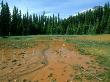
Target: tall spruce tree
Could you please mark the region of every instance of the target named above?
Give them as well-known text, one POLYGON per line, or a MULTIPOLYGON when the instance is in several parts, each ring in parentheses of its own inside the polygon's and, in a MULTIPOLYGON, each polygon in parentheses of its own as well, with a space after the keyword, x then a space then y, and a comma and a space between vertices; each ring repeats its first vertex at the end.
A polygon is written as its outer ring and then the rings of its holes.
POLYGON ((105 33, 110 34, 110 15, 107 23, 107 30, 106 28, 105 33))
POLYGON ((9 28, 10 30, 10 20, 11 22, 10 12, 8 4, 9 3, 5 3, 5 5, 2 0, 1 7, 2 7, 1 12, 1 35, 5 36, 9 35, 9 30, 10 32, 9 28))
POLYGON ((18 15, 18 10, 14 5, 13 11, 11 24, 11 35, 17 35, 18 33, 18 17, 19 13, 18 15))
POLYGON ((1 35, 1 6, 0 8, 0 37, 1 35))

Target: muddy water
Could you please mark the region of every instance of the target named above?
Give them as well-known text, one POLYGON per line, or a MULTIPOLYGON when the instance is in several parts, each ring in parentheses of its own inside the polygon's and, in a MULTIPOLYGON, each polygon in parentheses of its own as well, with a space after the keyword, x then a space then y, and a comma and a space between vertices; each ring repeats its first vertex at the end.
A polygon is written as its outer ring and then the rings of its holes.
MULTIPOLYGON (((77 81, 74 79, 77 73, 80 73, 81 70, 77 70, 81 68, 80 67, 85 70, 87 70, 90 65, 94 60, 93 58, 87 56, 83 56, 78 53, 74 48, 74 45, 65 43, 62 41, 40 41, 42 42, 37 42, 38 45, 33 48, 30 48, 22 50, 18 49, 14 50, 16 52, 15 53, 12 57, 12 52, 13 50, 9 49, 5 53, 5 61, 0 64, 0 82, 6 82, 9 80, 12 82, 21 82, 27 80, 27 81, 38 82, 79 82, 77 79, 77 81), (77 68, 79 65, 79 68, 74 69, 75 65, 77 68)), ((90 82, 84 78, 81 79, 85 82, 90 82)), ((93 70, 94 74, 98 66, 93 70)), ((0 51, 1 52, 3 53, 3 51, 0 51)))

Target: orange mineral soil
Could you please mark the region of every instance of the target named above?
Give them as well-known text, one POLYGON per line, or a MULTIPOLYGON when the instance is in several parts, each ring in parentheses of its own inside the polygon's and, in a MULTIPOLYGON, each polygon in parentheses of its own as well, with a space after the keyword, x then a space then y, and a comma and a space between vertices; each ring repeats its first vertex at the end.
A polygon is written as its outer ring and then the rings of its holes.
POLYGON ((69 44, 62 41, 57 41, 51 40, 53 41, 40 41, 36 42, 37 44, 32 48, 18 49, 14 49, 8 48, 0 49, 0 60, 1 58, 0 67, 0 82, 96 82, 100 79, 95 76, 97 73, 103 71, 103 68, 102 68, 96 63, 94 58, 89 56, 80 55, 76 49, 74 49, 74 45, 73 44, 69 44), (94 78, 91 80, 86 78, 90 75, 94 78))

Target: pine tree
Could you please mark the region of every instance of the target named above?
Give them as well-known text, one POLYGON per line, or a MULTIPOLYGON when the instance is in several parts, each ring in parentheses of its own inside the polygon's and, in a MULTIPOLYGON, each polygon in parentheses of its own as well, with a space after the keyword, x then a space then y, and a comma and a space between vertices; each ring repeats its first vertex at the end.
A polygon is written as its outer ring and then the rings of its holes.
POLYGON ((19 16, 18 9, 14 6, 12 17, 11 26, 11 35, 18 35, 18 27, 19 29, 18 24, 19 19, 18 18, 19 16))
POLYGON ((0 37, 1 35, 1 10, 0 12, 0 37))
POLYGON ((105 32, 105 33, 110 34, 110 15, 107 23, 107 28, 105 32))
POLYGON ((21 9, 18 14, 18 35, 22 35, 23 31, 23 25, 22 18, 21 9))
POLYGON ((8 3, 6 3, 4 4, 2 0, 1 7, 2 7, 1 12, 1 35, 5 36, 9 35, 10 23, 11 20, 9 6, 8 8, 8 3))

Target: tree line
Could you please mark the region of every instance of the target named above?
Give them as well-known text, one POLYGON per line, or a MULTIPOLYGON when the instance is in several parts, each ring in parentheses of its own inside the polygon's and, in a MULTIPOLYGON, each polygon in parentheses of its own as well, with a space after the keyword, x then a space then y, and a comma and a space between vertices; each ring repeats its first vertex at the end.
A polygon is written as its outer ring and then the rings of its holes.
POLYGON ((68 22, 67 29, 67 34, 109 34, 110 32, 110 5, 109 3, 105 3, 104 7, 102 6, 96 6, 92 9, 88 10, 87 11, 82 13, 78 13, 78 15, 74 16, 70 16, 66 21, 68 22))
POLYGON ((33 14, 29 14, 28 11, 26 14, 22 14, 21 10, 14 6, 12 14, 11 15, 10 11, 7 1, 5 4, 2 0, 1 4, 0 17, 0 36, 6 36, 29 35, 47 34, 56 35, 71 35, 76 34, 80 35, 85 34, 110 34, 110 4, 106 2, 104 6, 97 6, 92 9, 85 11, 87 12, 79 13, 75 16, 71 16, 67 18, 63 19, 61 19, 59 13, 56 17, 53 13, 53 16, 46 16, 44 11, 42 15, 33 14))

